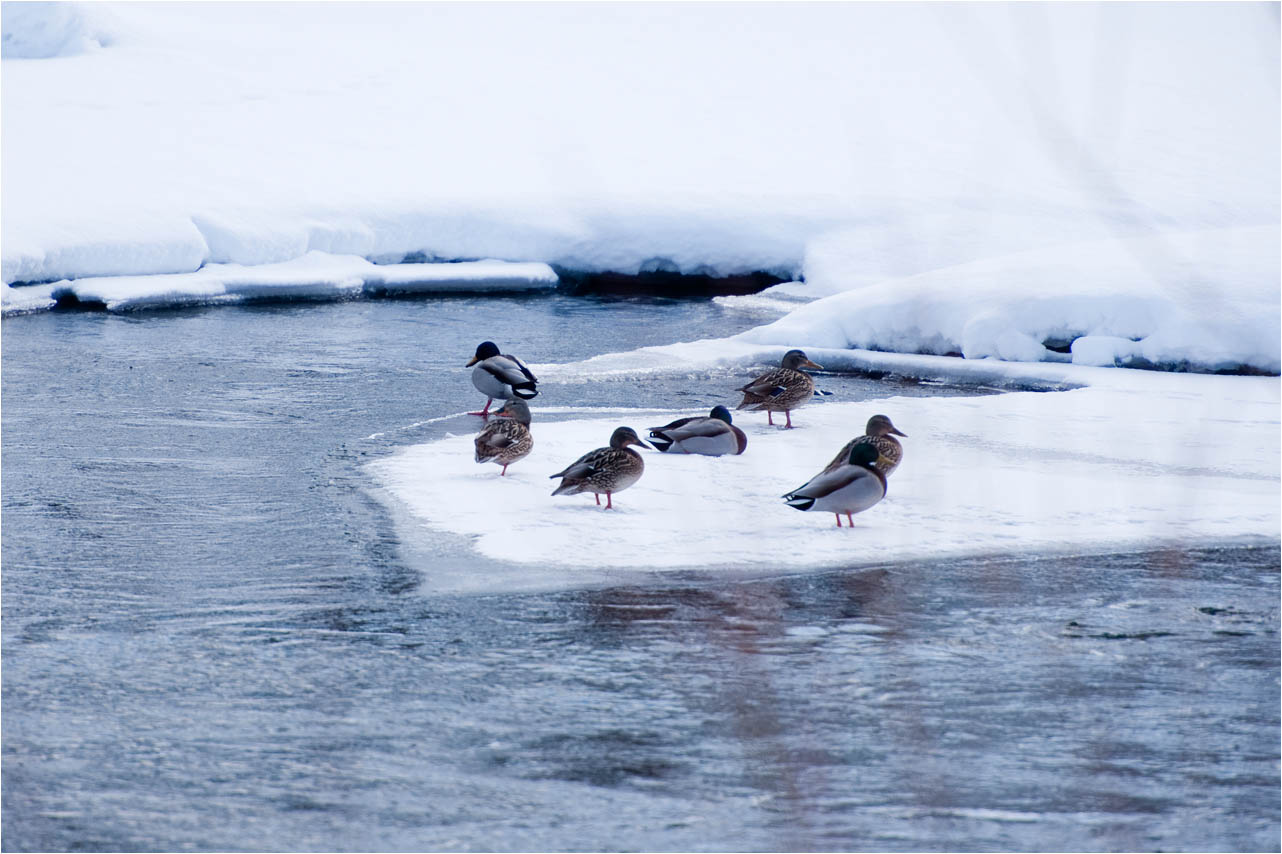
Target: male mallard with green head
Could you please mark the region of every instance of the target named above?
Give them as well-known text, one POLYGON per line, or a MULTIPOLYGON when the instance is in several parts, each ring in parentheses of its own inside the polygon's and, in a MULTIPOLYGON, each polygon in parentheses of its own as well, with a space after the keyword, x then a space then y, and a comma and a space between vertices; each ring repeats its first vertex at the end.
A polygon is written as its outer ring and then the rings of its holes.
POLYGON ((661 452, 677 452, 716 456, 731 454, 742 454, 746 448, 747 438, 743 431, 733 425, 730 413, 725 406, 718 405, 712 409, 708 417, 693 417, 679 419, 661 427, 650 428, 649 435, 654 447, 661 452))
POLYGON ((477 463, 492 462, 502 465, 501 476, 505 475, 508 466, 528 455, 534 446, 530 430, 531 414, 527 404, 519 398, 512 398, 494 413, 495 419, 486 425, 475 438, 475 459, 477 463))
POLYGON ((839 514, 845 513, 852 528, 853 524, 852 514, 871 508, 885 496, 887 487, 885 476, 873 466, 880 458, 877 449, 870 443, 855 443, 845 463, 831 471, 821 472, 801 487, 783 496, 788 505, 803 511, 816 510, 835 513, 838 527, 842 527, 839 514))
POLYGON ((495 399, 505 400, 514 398, 531 399, 538 394, 536 387, 537 380, 527 367, 515 356, 501 354, 498 347, 491 341, 486 341, 478 345, 475 354, 465 366, 476 366, 471 375, 472 384, 488 398, 484 410, 468 413, 488 419, 490 403, 495 399))
POLYGON ((768 414, 768 423, 773 426, 772 413, 782 411, 786 416, 786 428, 791 428, 790 411, 806 402, 813 396, 814 386, 813 379, 799 368, 823 369, 820 365, 809 360, 803 351, 795 349, 787 352, 781 362, 781 366, 765 373, 739 389, 745 397, 736 409, 754 411, 766 410, 768 414))
POLYGON ((640 454, 628 446, 650 447, 630 427, 619 427, 612 434, 609 446, 596 449, 584 455, 562 471, 549 476, 553 478, 562 477, 562 482, 551 495, 592 492, 599 506, 599 495, 603 493, 607 495, 606 509, 612 509, 612 494, 624 490, 638 481, 644 470, 644 462, 640 454))
POLYGON ((896 469, 903 457, 903 447, 893 436, 908 437, 895 427, 888 416, 879 414, 871 417, 867 423, 865 433, 847 443, 825 468, 825 472, 831 471, 848 462, 850 452, 856 444, 869 444, 876 448, 879 454, 879 459, 873 466, 886 477, 896 469))

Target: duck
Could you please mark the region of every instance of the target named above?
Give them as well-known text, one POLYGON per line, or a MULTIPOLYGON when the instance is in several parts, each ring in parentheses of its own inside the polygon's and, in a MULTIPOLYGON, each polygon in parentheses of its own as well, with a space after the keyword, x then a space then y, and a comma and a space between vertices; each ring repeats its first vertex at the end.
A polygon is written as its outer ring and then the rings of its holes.
POLYGON ((527 367, 515 356, 501 354, 496 344, 491 341, 483 341, 476 349, 475 354, 465 366, 475 366, 471 375, 472 384, 488 398, 485 407, 482 411, 467 413, 488 419, 490 405, 494 399, 506 400, 517 398, 528 400, 537 395, 537 380, 527 367))
POLYGON ((825 468, 824 472, 831 471, 847 463, 853 445, 865 443, 873 445, 881 455, 874 467, 887 477, 897 468, 903 457, 903 446, 893 436, 908 437, 895 427, 888 416, 877 413, 868 420, 864 434, 849 441, 825 468))
POLYGON ((714 456, 743 454, 747 444, 746 434, 732 423, 731 414, 725 406, 719 405, 713 408, 708 417, 691 417, 679 419, 661 427, 650 428, 649 437, 654 448, 662 452, 678 452, 714 456))
POLYGON ((489 422, 475 438, 475 459, 477 463, 493 462, 502 466, 500 476, 505 476, 507 466, 528 456, 533 447, 533 439, 530 430, 531 415, 528 405, 519 398, 511 398, 494 414, 495 420, 489 422))
POLYGON ((788 505, 802 511, 816 510, 835 513, 838 528, 842 527, 841 514, 845 514, 853 528, 852 514, 869 509, 884 498, 887 488, 886 477, 873 465, 881 458, 874 444, 855 442, 844 464, 831 471, 823 471, 801 487, 782 496, 788 505))
POLYGON ((753 411, 765 410, 768 414, 768 423, 773 427, 772 412, 784 411, 786 417, 786 429, 792 429, 790 411, 811 399, 814 392, 814 382, 808 374, 802 372, 800 368, 822 369, 822 367, 807 358, 804 352, 798 349, 787 351, 781 361, 781 366, 763 374, 737 390, 743 393, 743 401, 735 408, 753 411))
POLYGON ((562 477, 562 483, 550 494, 555 495, 592 492, 600 506, 599 494, 607 494, 606 509, 613 509, 612 495, 629 487, 639 480, 644 471, 644 461, 639 453, 631 449, 631 445, 650 448, 631 427, 621 426, 613 432, 608 447, 598 448, 584 455, 560 472, 553 474, 551 478, 562 477))

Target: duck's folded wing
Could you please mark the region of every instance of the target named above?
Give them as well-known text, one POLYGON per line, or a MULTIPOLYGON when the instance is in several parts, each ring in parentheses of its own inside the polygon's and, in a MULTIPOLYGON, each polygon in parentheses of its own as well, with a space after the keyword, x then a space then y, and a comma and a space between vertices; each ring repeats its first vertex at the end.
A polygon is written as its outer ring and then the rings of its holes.
POLYGON ((585 455, 562 471, 550 476, 552 478, 560 477, 570 480, 582 480, 599 470, 603 452, 608 449, 598 449, 585 455))
POLYGON ((740 389, 740 391, 765 398, 776 397, 787 389, 784 383, 785 376, 777 369, 759 377, 740 389))
POLYGON ((822 498, 847 486, 860 477, 871 476, 869 472, 858 466, 844 465, 830 471, 821 472, 801 487, 785 495, 785 498, 799 497, 822 498))
POLYGON ((516 437, 508 433, 495 431, 477 438, 487 447, 495 449, 500 449, 508 447, 516 442, 516 437))
POLYGON ((697 419, 694 417, 686 417, 674 421, 662 426, 648 428, 652 436, 657 432, 670 433, 697 419))
POLYGON ((715 418, 686 419, 686 423, 675 430, 669 431, 669 435, 680 441, 697 438, 713 438, 724 434, 730 431, 731 426, 725 422, 715 418))
POLYGON ((506 385, 524 384, 530 381, 520 367, 508 357, 499 356, 487 359, 480 364, 481 368, 500 382, 506 385))
POLYGON ((517 382, 537 383, 537 379, 523 362, 519 358, 509 355, 501 355, 497 358, 509 361, 521 372, 523 379, 517 382))

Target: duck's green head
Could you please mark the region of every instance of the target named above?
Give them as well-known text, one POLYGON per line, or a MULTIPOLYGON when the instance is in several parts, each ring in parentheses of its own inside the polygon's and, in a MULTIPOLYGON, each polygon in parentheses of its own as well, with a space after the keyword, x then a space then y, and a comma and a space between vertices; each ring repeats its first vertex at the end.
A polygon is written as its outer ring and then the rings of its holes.
POLYGON ((722 405, 718 405, 711 410, 710 417, 723 421, 728 424, 732 423, 732 418, 728 409, 722 405))
POLYGON ((500 355, 500 350, 494 342, 490 341, 483 341, 476 349, 475 356, 464 366, 470 366, 494 356, 500 355))
POLYGON ((873 463, 877 462, 881 455, 877 449, 872 443, 862 442, 854 445, 851 450, 848 461, 851 465, 855 465, 867 468, 871 467, 873 463))

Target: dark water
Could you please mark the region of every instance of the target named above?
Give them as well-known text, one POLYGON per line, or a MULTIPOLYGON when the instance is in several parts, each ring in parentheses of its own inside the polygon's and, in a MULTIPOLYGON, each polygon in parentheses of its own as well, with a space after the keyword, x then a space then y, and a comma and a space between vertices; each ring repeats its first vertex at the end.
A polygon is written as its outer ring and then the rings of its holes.
MULTIPOLYGON (((1279 549, 1217 546, 1071 558, 1022 555, 744 580, 686 572, 576 590, 460 596, 432 593, 433 565, 405 561, 389 518, 367 493, 362 463, 468 421, 420 422, 477 404, 461 364, 486 337, 535 362, 560 362, 647 344, 728 334, 752 321, 709 304, 556 298, 464 299, 241 308, 128 316, 72 314, 16 318, 3 323, 3 850, 1275 850, 1279 849, 1279 549)), ((737 376, 710 374, 656 380, 548 384, 548 405, 713 405, 737 376)), ((959 393, 828 376, 820 384, 848 400, 908 393, 959 393)), ((443 541, 434 557, 442 572, 487 571, 456 542, 443 541)))

